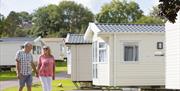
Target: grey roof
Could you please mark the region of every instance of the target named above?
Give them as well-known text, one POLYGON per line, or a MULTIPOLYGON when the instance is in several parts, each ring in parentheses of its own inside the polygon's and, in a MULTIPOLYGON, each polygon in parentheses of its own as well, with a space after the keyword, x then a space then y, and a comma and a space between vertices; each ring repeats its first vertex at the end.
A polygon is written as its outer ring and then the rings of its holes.
POLYGON ((84 34, 68 34, 66 38, 66 44, 91 44, 92 42, 84 40, 84 34))
POLYGON ((23 37, 16 37, 12 38, 0 38, 0 42, 17 42, 24 41, 22 42, 27 41, 32 41, 36 38, 23 37))
POLYGON ((104 23, 95 23, 95 24, 101 31, 102 32, 165 32, 165 26, 163 25, 158 25, 144 24, 118 24, 104 23))

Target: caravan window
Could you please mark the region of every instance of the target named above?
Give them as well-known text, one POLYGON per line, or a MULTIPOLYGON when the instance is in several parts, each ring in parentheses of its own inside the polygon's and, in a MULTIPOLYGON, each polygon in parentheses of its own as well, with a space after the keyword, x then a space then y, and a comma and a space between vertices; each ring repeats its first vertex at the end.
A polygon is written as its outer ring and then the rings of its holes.
POLYGON ((33 49, 33 54, 41 54, 41 47, 39 46, 35 46, 34 44, 33 49))
POLYGON ((98 47, 99 55, 99 62, 106 62, 107 60, 107 46, 105 42, 99 42, 99 49, 98 47))
POLYGON ((98 78, 98 75, 97 64, 93 64, 93 77, 94 79, 98 78))
POLYGON ((41 54, 41 47, 39 46, 37 46, 37 54, 41 54))
POLYGON ((135 45, 132 44, 130 45, 124 45, 124 61, 138 61, 138 57, 139 51, 138 45, 134 44, 135 45))
POLYGON ((36 46, 33 46, 33 54, 37 53, 36 52, 36 46))
POLYGON ((93 43, 93 47, 92 45, 93 49, 92 47, 93 51, 92 49, 93 53, 92 56, 93 54, 93 66, 92 64, 93 71, 92 76, 93 74, 93 79, 97 79, 97 74, 98 74, 97 70, 98 58, 97 54, 98 50, 97 52, 98 44, 98 42, 96 41, 94 42, 93 43))

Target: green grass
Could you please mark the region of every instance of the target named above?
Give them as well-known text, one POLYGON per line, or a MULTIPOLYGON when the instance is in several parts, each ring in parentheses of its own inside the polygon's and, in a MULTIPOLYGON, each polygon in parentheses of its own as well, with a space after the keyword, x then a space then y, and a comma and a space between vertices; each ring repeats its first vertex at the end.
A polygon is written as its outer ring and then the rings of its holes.
MULTIPOLYGON (((61 80, 54 80, 52 83, 52 91, 64 91, 76 89, 76 88, 70 79, 65 79, 61 80), (63 86, 64 87, 57 87, 57 85, 61 82, 63 86)), ((33 83, 32 90, 33 91, 42 91, 42 88, 40 83, 35 83, 34 85, 33 83)), ((18 91, 18 87, 12 87, 10 88, 5 89, 2 91, 18 91)), ((23 91, 27 91, 25 86, 23 91)))
POLYGON ((10 80, 18 78, 16 76, 16 72, 14 71, 12 72, 1 72, 0 75, 0 81, 10 80))
MULTIPOLYGON (((76 89, 76 88, 70 79, 65 79, 61 80, 54 80, 52 83, 52 91, 66 91, 76 89), (58 87, 56 86, 60 83, 62 83, 63 87, 58 87)), ((63 71, 67 71, 67 65, 66 67, 67 63, 65 62, 56 62, 56 73, 62 72, 63 71)), ((14 72, 2 72, 4 73, 0 74, 0 78, 2 78, 7 76, 7 79, 9 76, 9 79, 15 77, 16 77, 16 73, 14 72)), ((39 81, 38 83, 34 83, 32 87, 32 91, 42 91, 42 87, 39 81)), ((18 91, 18 86, 14 87, 12 87, 2 90, 5 91, 18 91)), ((23 91, 27 91, 25 86, 23 90, 23 91)))
POLYGON ((63 62, 61 61, 59 62, 60 61, 56 62, 56 73, 62 72, 63 71, 67 71, 67 62, 63 62))
MULTIPOLYGON (((1 72, 0 75, 0 81, 10 80, 14 79, 18 79, 16 77, 16 72, 14 71, 12 72, 1 72)), ((56 62, 56 73, 59 73, 63 71, 67 71, 67 62, 59 61, 61 62, 57 61, 59 62, 56 62)))

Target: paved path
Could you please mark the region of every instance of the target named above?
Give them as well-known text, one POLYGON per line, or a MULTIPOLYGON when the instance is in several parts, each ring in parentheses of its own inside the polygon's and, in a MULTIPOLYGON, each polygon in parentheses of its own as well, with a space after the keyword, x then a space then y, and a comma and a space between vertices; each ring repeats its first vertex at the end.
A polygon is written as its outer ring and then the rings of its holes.
MULTIPOLYGON (((0 81, 0 91, 1 91, 6 88, 17 86, 18 86, 18 80, 16 79, 12 80, 6 81, 0 81)), ((61 79, 69 78, 71 76, 67 75, 67 73, 66 72, 62 72, 58 74, 56 74, 56 79, 55 77, 56 80, 61 79)), ((39 79, 35 77, 33 77, 33 83, 39 82, 39 79)))
MULTIPOLYGON (((0 91, 1 91, 6 88, 17 86, 18 86, 18 80, 16 79, 14 80, 4 81, 0 81, 0 91)), ((63 79, 70 78, 69 74, 68 76, 66 72, 62 72, 58 74, 56 74, 56 80, 61 79, 63 79)), ((109 91, 107 90, 70 90, 73 91, 109 91)), ((39 82, 39 79, 35 77, 33 77, 33 83, 39 82)), ((139 90, 131 89, 125 89, 122 91, 137 91, 139 90)), ((109 90, 112 91, 121 91, 119 90, 109 90)), ((60 90, 58 91, 62 91, 64 90, 60 90)))

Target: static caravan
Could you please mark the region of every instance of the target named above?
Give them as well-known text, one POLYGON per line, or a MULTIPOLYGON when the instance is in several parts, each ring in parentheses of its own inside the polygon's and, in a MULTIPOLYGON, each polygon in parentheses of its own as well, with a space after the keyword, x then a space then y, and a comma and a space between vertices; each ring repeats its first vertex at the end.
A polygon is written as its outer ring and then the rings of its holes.
POLYGON ((92 67, 91 63, 92 65, 91 59, 92 61, 92 43, 88 41, 85 41, 84 39, 84 35, 82 34, 68 34, 66 38, 66 45, 68 48, 68 52, 70 52, 66 55, 70 55, 69 54, 71 55, 66 57, 71 57, 66 59, 68 59, 68 70, 71 70, 71 77, 72 81, 77 82, 85 82, 92 81, 92 67))
MULTIPOLYGON (((15 66, 15 58, 14 60, 16 52, 20 49, 23 48, 23 44, 27 41, 32 42, 32 44, 35 38, 28 38, 22 37, 24 38, 19 37, 17 38, 0 38, 0 68, 8 67, 8 68, 12 66, 15 66)), ((38 57, 41 52, 41 44, 42 43, 38 42, 33 44, 33 48, 32 52, 34 61, 37 61, 38 57)))
POLYGON ((49 46, 51 49, 52 54, 56 60, 64 60, 64 59, 66 56, 66 51, 65 42, 64 38, 43 38, 41 39, 45 44, 45 45, 49 46))
POLYGON ((92 54, 93 60, 92 64, 93 78, 93 83, 94 85, 103 86, 111 86, 128 87, 135 86, 139 87, 144 86, 153 86, 158 87, 162 86, 162 88, 165 84, 165 72, 164 51, 165 29, 163 25, 157 25, 135 24, 114 24, 94 23, 89 23, 89 25, 86 31, 84 36, 85 40, 90 40, 92 41, 93 55, 92 54))
POLYGON ((166 41, 166 88, 171 89, 180 89, 180 12, 178 12, 178 14, 177 18, 176 23, 173 24, 169 22, 168 21, 165 25, 166 35, 165 33, 166 41))

